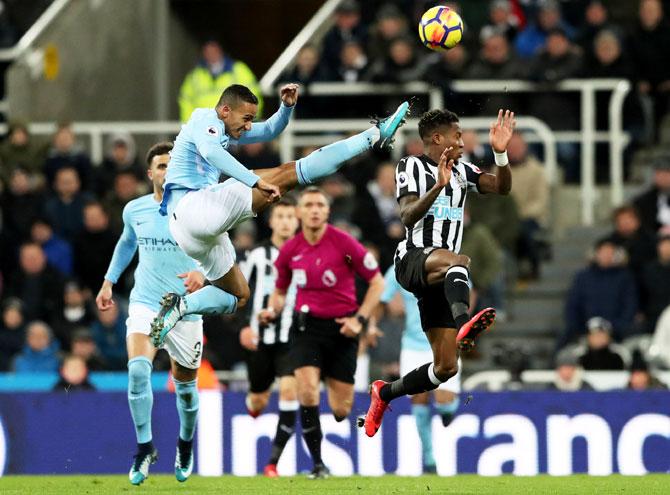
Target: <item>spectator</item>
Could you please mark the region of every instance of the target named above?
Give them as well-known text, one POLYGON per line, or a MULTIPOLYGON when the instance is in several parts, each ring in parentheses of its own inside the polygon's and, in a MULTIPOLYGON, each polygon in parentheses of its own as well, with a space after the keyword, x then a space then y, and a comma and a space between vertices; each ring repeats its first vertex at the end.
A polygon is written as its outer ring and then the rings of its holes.
POLYGON ((648 352, 648 356, 653 363, 665 369, 670 369, 670 305, 663 310, 663 311, 658 319, 656 326, 648 352))
POLYGON ((520 223, 519 218, 519 213, 515 201, 511 195, 490 195, 470 194, 467 199, 469 212, 473 223, 480 223, 486 226, 496 239, 506 254, 506 258, 513 259, 513 254, 516 249, 520 223))
POLYGON ((631 50, 636 67, 637 87, 639 92, 651 98, 654 104, 654 117, 657 124, 668 109, 668 97, 670 93, 670 51, 670 29, 664 17, 663 6, 660 0, 641 0, 639 6, 639 25, 633 34, 630 41, 631 50))
POLYGON ((563 29, 559 28, 555 28, 547 33, 546 42, 532 60, 529 70, 531 77, 541 82, 557 83, 561 81, 578 75, 582 66, 582 58, 579 51, 570 41, 569 37, 563 29))
POLYGON ((670 233, 664 233, 659 236, 657 244, 657 259, 651 258, 644 268, 641 280, 641 309, 644 316, 644 320, 642 330, 646 333, 653 333, 656 327, 659 318, 661 314, 670 304, 670 233))
POLYGON ((54 184, 55 194, 47 200, 44 207, 45 215, 50 222, 55 233, 69 242, 73 242, 83 227, 83 208, 85 203, 92 198, 89 194, 81 191, 81 183, 77 170, 72 167, 62 167, 56 174, 54 184))
MULTIPOLYGON (((296 106, 294 110, 296 117, 300 118, 311 117, 318 117, 318 108, 315 108, 314 100, 309 95, 310 88, 309 87, 312 83, 324 81, 331 79, 329 73, 320 59, 320 54, 317 48, 312 45, 305 45, 299 51, 297 55, 294 67, 286 71, 278 77, 278 82, 293 83, 301 84, 300 105, 296 106)), ((246 164, 247 162, 241 161, 246 164)))
POLYGON ((627 350, 623 347, 613 343, 611 338, 612 326, 610 322, 603 318, 597 317, 591 317, 587 323, 587 336, 586 345, 580 346, 576 352, 581 366, 586 370, 623 370, 630 360, 630 356, 627 350))
POLYGON ((604 29, 595 36, 584 67, 584 76, 590 78, 621 78, 631 80, 634 78, 634 66, 622 49, 620 38, 613 31, 604 29))
POLYGON ((513 12, 510 0, 494 0, 490 3, 489 12, 489 23, 482 27, 480 31, 480 40, 486 39, 495 34, 501 34, 506 38, 509 43, 513 43, 518 33, 520 21, 517 15, 513 12))
POLYGON ((451 89, 451 81, 462 78, 470 62, 470 56, 464 44, 458 44, 453 48, 439 53, 436 58, 428 57, 429 64, 425 73, 425 81, 442 89, 445 106, 458 114, 471 114, 480 109, 472 108, 474 105, 451 89))
POLYGON ((388 47, 385 57, 376 61, 371 67, 368 75, 366 78, 374 82, 383 83, 395 83, 399 84, 413 82, 417 80, 421 80, 427 69, 427 65, 426 60, 419 57, 415 48, 416 44, 413 39, 406 37, 400 37, 391 41, 388 47))
POLYGON ((381 6, 377 12, 376 21, 371 30, 372 34, 368 44, 368 53, 373 60, 381 59, 387 54, 389 44, 397 38, 409 35, 407 19, 398 8, 396 5, 388 3, 381 6))
POLYGON ((7 137, 0 145, 0 169, 2 173, 0 177, 5 180, 9 178, 16 167, 20 167, 27 171, 32 177, 36 176, 41 177, 42 169, 45 157, 42 148, 33 142, 26 123, 19 121, 10 121, 8 125, 8 133, 7 137))
POLYGON ((355 206, 355 190, 353 184, 346 179, 342 174, 336 173, 323 179, 320 186, 326 193, 330 201, 330 215, 331 223, 336 224, 344 223, 345 224, 351 224, 353 219, 353 214, 355 206))
POLYGON ((26 243, 21 246, 19 257, 19 268, 8 281, 7 288, 7 296, 20 298, 24 305, 24 313, 27 320, 42 319, 51 322, 60 311, 62 298, 62 278, 56 270, 47 264, 46 257, 41 247, 35 243, 26 243))
POLYGON ((11 363, 14 356, 20 352, 25 342, 25 323, 21 301, 16 298, 8 298, 2 306, 2 321, 0 321, 0 372, 8 371, 11 363))
POLYGON ((100 351, 101 356, 111 370, 122 370, 126 368, 127 359, 125 338, 126 336, 125 315, 121 314, 119 307, 115 304, 107 310, 103 312, 97 310, 97 320, 91 325, 91 331, 97 347, 100 351))
POLYGON ((363 234, 363 238, 379 246, 382 268, 386 267, 393 263, 393 256, 398 243, 404 238, 405 230, 399 215, 399 207, 396 197, 395 172, 395 164, 390 162, 379 164, 375 180, 367 183, 366 189, 358 191, 356 198, 356 207, 352 215, 363 234))
POLYGON ((640 391, 657 389, 658 390, 663 390, 668 389, 666 385, 650 372, 648 365, 640 351, 636 350, 633 355, 632 364, 630 368, 630 375, 627 387, 629 390, 640 391))
POLYGON ((539 5, 536 22, 525 28, 516 38, 515 45, 517 54, 523 58, 530 58, 536 55, 546 43, 550 31, 559 28, 565 32, 567 37, 572 38, 574 33, 574 29, 563 21, 559 3, 555 0, 543 0, 539 5))
POLYGON ((516 248, 517 258, 521 261, 527 261, 529 265, 529 270, 522 270, 522 278, 535 279, 539 278, 542 244, 539 238, 543 228, 548 224, 550 192, 544 168, 534 155, 528 154, 528 146, 521 134, 515 134, 508 145, 507 149, 510 165, 513 169, 514 185, 511 194, 515 201, 519 212, 520 220, 520 232, 516 248))
POLYGON ((496 239, 485 225, 471 221, 469 212, 466 208, 463 221, 464 228, 460 252, 470 257, 472 261, 470 268, 470 277, 477 300, 475 305, 471 306, 477 310, 489 307, 495 307, 497 312, 497 319, 505 315, 505 308, 504 295, 505 289, 503 275, 503 253, 496 239))
POLYGON ((577 273, 568 292, 566 304, 566 330, 559 338, 558 347, 562 347, 584 332, 587 327, 587 321, 594 316, 600 316, 608 320, 612 325, 612 334, 616 340, 620 340, 628 336, 633 326, 633 320, 638 307, 638 297, 633 274, 622 264, 625 257, 623 251, 606 238, 596 244, 593 262, 586 268, 577 273))
POLYGON ((54 319, 53 326, 54 333, 64 349, 70 348, 72 336, 73 332, 78 328, 87 327, 94 321, 95 317, 84 290, 75 280, 69 280, 64 287, 62 309, 54 319))
POLYGON ((578 358, 568 348, 557 355, 556 362, 556 373, 554 381, 548 388, 552 390, 556 390, 565 392, 584 391, 593 390, 593 387, 587 382, 583 380, 583 371, 579 364, 578 358))
POLYGON ((101 357, 92 334, 86 327, 79 327, 71 333, 71 354, 80 357, 85 360, 86 363, 89 370, 94 371, 106 370, 106 365, 102 357, 101 357))
POLYGON ((113 182, 113 190, 108 192, 104 200, 105 210, 111 218, 111 230, 116 234, 120 234, 123 229, 123 223, 122 216, 125 205, 130 201, 138 197, 141 193, 141 184, 134 173, 129 170, 117 173, 113 182))
POLYGON ((31 229, 31 240, 41 246, 47 259, 47 263, 59 271, 61 275, 66 276, 72 275, 73 266, 72 251, 71 245, 66 241, 55 234, 51 225, 48 219, 44 217, 37 217, 33 223, 31 229))
POLYGON ((628 258, 628 265, 633 272, 640 287, 644 266, 656 257, 656 239, 653 232, 647 230, 642 226, 640 217, 635 207, 628 205, 615 209, 614 214, 614 232, 608 237, 612 242, 625 250, 628 258))
POLYGON ((613 34, 616 28, 608 22, 609 13, 607 8, 602 0, 590 0, 587 5, 584 14, 583 24, 576 34, 575 39, 576 43, 581 47, 587 58, 593 58, 594 52, 595 41, 598 36, 603 30, 607 30, 613 34))
POLYGON ((333 80, 347 82, 358 82, 362 79, 368 67, 368 59, 361 44, 356 41, 349 41, 344 44, 341 53, 340 62, 331 73, 333 80))
POLYGON ((44 166, 44 170, 49 186, 53 187, 58 171, 64 168, 74 168, 77 172, 79 178, 85 190, 89 185, 89 181, 91 177, 92 168, 89 156, 83 150, 77 143, 75 136, 70 123, 60 123, 57 130, 52 139, 52 144, 48 151, 46 160, 44 166))
POLYGON ((146 171, 140 164, 137 157, 136 143, 130 134, 124 133, 118 133, 111 136, 109 141, 107 154, 97 171, 96 186, 96 191, 99 196, 104 196, 113 186, 114 180, 119 173, 131 173, 139 183, 146 179, 146 171))
POLYGON ((463 130, 462 137, 464 146, 461 161, 469 162, 481 168, 483 168, 494 161, 493 153, 490 146, 485 146, 481 144, 478 133, 472 130, 463 130))
POLYGON ((95 293, 100 282, 104 277, 108 262, 112 257, 116 243, 116 236, 109 227, 109 216, 100 203, 94 201, 87 203, 83 210, 84 220, 84 229, 79 235, 74 243, 75 263, 75 273, 85 289, 95 293))
MULTIPOLYGON (((479 56, 465 72, 462 77, 468 79, 497 80, 502 79, 515 79, 523 77, 525 70, 510 48, 508 39, 502 33, 494 33, 482 40, 482 48, 479 56)), ((517 98, 509 94, 499 95, 488 93, 477 114, 496 114, 499 108, 518 107, 517 98)))
POLYGON ((240 146, 237 155, 238 160, 246 165, 244 166, 250 169, 262 169, 275 167, 278 162, 279 164, 281 159, 279 155, 273 148, 271 144, 266 142, 258 142, 240 146))
POLYGON ((323 42, 322 60, 329 73, 337 73, 340 66, 341 66, 345 45, 351 42, 355 42, 360 47, 360 51, 364 54, 363 46, 367 44, 367 29, 361 22, 360 9, 358 3, 354 0, 343 0, 337 7, 335 11, 334 25, 331 29, 325 36, 323 42))
POLYGON ((2 224, 8 235, 18 240, 22 240, 29 237, 31 225, 33 221, 39 214, 42 207, 43 199, 41 194, 36 191, 27 170, 21 167, 16 167, 10 176, 7 190, 4 194, 0 195, 0 205, 2 212, 2 224))
POLYGON ((642 227, 652 232, 656 232, 662 227, 670 227, 670 155, 664 155, 656 158, 653 163, 654 172, 652 187, 642 194, 635 198, 633 202, 639 214, 642 223, 642 227))
POLYGON ((64 357, 60 370, 60 380, 53 386, 53 391, 62 391, 66 392, 87 391, 95 390, 95 387, 88 381, 88 368, 85 360, 79 356, 69 354, 64 357))
POLYGON ((205 43, 202 48, 202 58, 198 65, 190 72, 186 76, 181 86, 179 94, 180 117, 182 122, 188 121, 192 112, 197 108, 211 108, 215 107, 224 89, 233 84, 240 84, 249 88, 258 99, 258 114, 262 116, 263 98, 255 76, 249 67, 243 62, 232 58, 225 53, 221 45, 217 41, 211 40, 205 43))
POLYGON ((13 365, 14 371, 18 373, 49 372, 57 372, 59 364, 59 347, 57 342, 53 339, 50 327, 45 323, 41 321, 34 321, 27 326, 26 335, 26 341, 22 352, 16 356, 13 365))

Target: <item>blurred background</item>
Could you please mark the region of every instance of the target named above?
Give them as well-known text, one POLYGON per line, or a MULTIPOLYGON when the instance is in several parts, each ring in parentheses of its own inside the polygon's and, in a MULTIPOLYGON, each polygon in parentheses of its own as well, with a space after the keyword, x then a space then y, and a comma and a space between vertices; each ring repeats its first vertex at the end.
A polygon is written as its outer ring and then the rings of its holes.
MULTIPOLYGON (((386 270, 404 233, 395 201, 394 166, 400 156, 422 153, 415 119, 428 108, 445 107, 461 115, 467 160, 486 170, 493 164, 487 128, 500 107, 516 110, 519 131, 508 148, 514 181, 511 196, 468 196, 462 252, 472 257, 473 308, 497 307, 497 325, 464 360, 464 390, 480 391, 666 389, 670 381, 670 50, 669 0, 471 0, 445 3, 459 12, 465 23, 464 42, 447 52, 432 52, 421 45, 415 28, 422 13, 437 2, 412 0, 5 0, 0 1, 0 324, 0 391, 11 393, 87 388, 120 392, 126 388, 125 303, 133 281, 130 269, 116 288, 115 311, 99 315, 93 303, 120 231, 122 206, 150 189, 143 155, 156 140, 173 139, 194 108, 214 106, 223 88, 234 82, 249 85, 262 101, 262 114, 271 115, 278 104, 277 89, 283 82, 298 82, 302 89, 293 122, 275 143, 244 146, 232 151, 249 168, 265 168, 303 156, 311 150, 369 126, 369 115, 384 114, 409 96, 416 96, 417 111, 403 129, 393 154, 367 153, 321 184, 333 199, 331 222, 365 242, 386 270)), ((213 316, 205 321, 206 344, 202 383, 215 390, 246 391, 244 352, 239 343, 240 320, 213 316)), ((379 325, 385 337, 360 345, 358 389, 365 390, 370 379, 396 379, 404 310, 399 296, 379 325)), ((270 235, 265 217, 238 227, 233 236, 240 263, 256 244, 270 235)), ((159 354, 154 370, 155 390, 168 389, 168 356, 159 354)))

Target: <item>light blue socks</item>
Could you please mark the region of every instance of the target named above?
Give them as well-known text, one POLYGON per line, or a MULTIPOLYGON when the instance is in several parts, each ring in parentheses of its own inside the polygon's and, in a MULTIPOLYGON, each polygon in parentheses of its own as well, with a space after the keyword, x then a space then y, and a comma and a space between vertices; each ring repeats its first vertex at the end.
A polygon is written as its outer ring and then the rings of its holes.
POLYGON ((453 415, 455 414, 460 404, 460 400, 457 395, 454 400, 448 403, 435 403, 435 408, 440 415, 446 414, 453 415))
POLYGON ((373 127, 351 137, 326 146, 315 151, 296 162, 296 170, 298 178, 298 182, 303 185, 312 183, 320 179, 333 174, 341 167, 343 163, 371 148, 379 138, 379 128, 373 127))
POLYGON ((430 406, 425 404, 413 404, 411 408, 413 416, 415 417, 416 424, 421 443, 423 456, 423 464, 426 466, 435 466, 435 460, 433 455, 432 436, 432 430, 431 423, 432 415, 430 406))
POLYGON ((151 417, 153 402, 153 396, 150 379, 152 368, 152 364, 150 360, 144 356, 140 356, 129 360, 128 365, 129 380, 128 389, 128 400, 132 418, 134 424, 138 443, 146 443, 152 441, 151 421, 151 417))
POLYGON ((186 308, 185 314, 230 314, 234 313, 237 307, 237 298, 231 294, 213 285, 208 285, 188 295, 183 298, 186 308))
POLYGON ((181 382, 174 380, 175 385, 177 409, 180 421, 180 439, 190 442, 193 438, 196 425, 199 407, 199 397, 196 384, 197 380, 193 380, 188 382, 181 382))

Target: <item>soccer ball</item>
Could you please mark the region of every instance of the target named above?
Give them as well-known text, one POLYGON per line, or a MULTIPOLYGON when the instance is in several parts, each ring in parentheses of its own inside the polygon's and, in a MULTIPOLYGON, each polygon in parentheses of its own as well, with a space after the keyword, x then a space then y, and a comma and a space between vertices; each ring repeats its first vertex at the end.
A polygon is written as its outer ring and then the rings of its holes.
POLYGON ((453 10, 445 6, 436 6, 426 11, 423 15, 419 24, 419 36, 423 44, 430 49, 437 51, 443 51, 454 47, 461 41, 463 33, 463 23, 461 17, 453 10))

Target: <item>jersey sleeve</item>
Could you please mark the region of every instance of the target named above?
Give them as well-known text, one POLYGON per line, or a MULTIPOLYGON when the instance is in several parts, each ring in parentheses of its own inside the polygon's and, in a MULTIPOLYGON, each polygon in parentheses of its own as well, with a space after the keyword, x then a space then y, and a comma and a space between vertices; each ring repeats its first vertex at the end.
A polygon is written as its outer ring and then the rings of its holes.
POLYGON ((419 168, 416 164, 416 158, 409 156, 400 160, 396 168, 395 181, 396 179, 396 195, 398 202, 404 195, 413 194, 419 195, 419 189, 418 185, 419 179, 419 168))
POLYGON ((362 244, 348 234, 342 236, 341 243, 345 250, 345 255, 351 259, 351 265, 357 274, 364 278, 368 283, 380 270, 377 261, 373 254, 368 251, 362 244))
POLYGON ((277 276, 275 284, 276 288, 283 291, 287 291, 291 283, 292 277, 292 273, 289 265, 293 244, 289 241, 283 245, 279 252, 278 256, 274 263, 277 270, 277 276))
POLYGON ((484 172, 476 166, 469 163, 465 162, 463 163, 466 175, 467 187, 468 191, 474 191, 479 192, 479 184, 480 178, 484 172))
POLYGON ((113 283, 117 283, 120 276, 130 263, 137 249, 137 238, 131 222, 131 205, 129 204, 124 208, 122 217, 124 225, 122 233, 115 247, 110 264, 104 278, 113 283))
POLYGON ((265 122, 253 123, 250 130, 242 135, 240 139, 235 142, 242 144, 270 141, 274 139, 285 129, 289 122, 294 107, 289 107, 281 103, 280 108, 269 118, 265 122))
POLYGON ((248 186, 253 187, 260 178, 247 168, 222 147, 220 139, 223 131, 221 124, 218 120, 207 118, 203 118, 192 122, 191 134, 195 145, 200 155, 210 164, 214 166, 226 175, 236 179, 248 186))
POLYGON ((399 291, 400 287, 395 275, 394 266, 391 266, 386 272, 384 276, 384 283, 385 281, 384 290, 380 298, 380 302, 386 304, 390 302, 398 291, 399 291))

